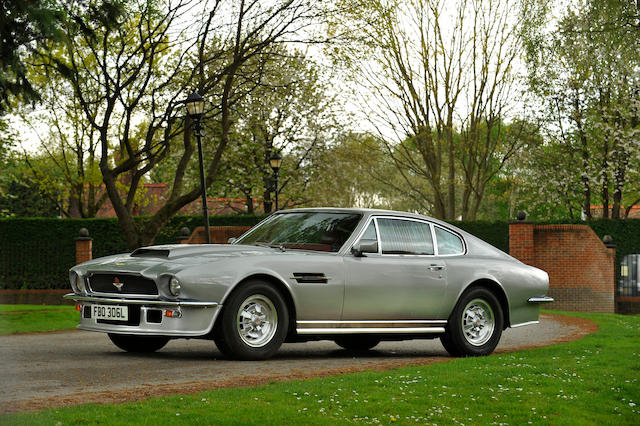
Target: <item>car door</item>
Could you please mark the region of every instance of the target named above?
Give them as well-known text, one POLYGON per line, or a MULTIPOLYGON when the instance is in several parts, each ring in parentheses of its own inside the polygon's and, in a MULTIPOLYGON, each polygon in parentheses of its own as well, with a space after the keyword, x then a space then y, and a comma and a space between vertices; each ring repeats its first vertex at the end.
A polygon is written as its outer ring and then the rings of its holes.
POLYGON ((351 255, 345 255, 345 266, 346 278, 342 320, 394 320, 417 319, 446 319, 446 315, 443 311, 443 299, 447 283, 447 274, 445 262, 434 255, 434 231, 431 224, 423 220, 395 217, 376 217, 371 219, 360 240, 378 240, 378 253, 365 253, 362 257, 351 255))

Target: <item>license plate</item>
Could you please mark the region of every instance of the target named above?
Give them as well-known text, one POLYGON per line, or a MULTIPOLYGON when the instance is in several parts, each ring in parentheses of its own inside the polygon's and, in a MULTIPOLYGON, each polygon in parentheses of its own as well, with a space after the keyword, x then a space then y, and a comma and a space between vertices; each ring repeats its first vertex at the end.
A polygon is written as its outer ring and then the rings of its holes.
POLYGON ((92 305, 92 318, 98 319, 109 320, 113 320, 128 321, 128 306, 98 305, 92 305))

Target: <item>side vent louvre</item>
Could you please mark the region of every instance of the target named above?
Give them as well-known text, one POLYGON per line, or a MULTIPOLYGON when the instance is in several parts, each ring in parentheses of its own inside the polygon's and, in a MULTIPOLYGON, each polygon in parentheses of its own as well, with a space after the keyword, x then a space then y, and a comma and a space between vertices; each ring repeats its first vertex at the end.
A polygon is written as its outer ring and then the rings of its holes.
POLYGON ((328 283, 328 277, 326 277, 324 273, 319 273, 297 272, 293 272, 293 277, 299 284, 306 283, 328 283))

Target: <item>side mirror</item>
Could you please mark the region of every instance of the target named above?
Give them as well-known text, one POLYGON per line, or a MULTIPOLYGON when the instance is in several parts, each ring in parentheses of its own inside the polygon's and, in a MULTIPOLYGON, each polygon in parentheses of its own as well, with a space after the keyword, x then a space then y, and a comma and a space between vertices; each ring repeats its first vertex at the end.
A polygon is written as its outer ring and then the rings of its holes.
POLYGON ((227 244, 234 244, 237 240, 237 238, 233 237, 232 237, 228 239, 227 244))
POLYGON ((372 240, 362 239, 351 248, 351 253, 356 257, 366 257, 364 253, 378 253, 378 244, 377 240, 372 240))

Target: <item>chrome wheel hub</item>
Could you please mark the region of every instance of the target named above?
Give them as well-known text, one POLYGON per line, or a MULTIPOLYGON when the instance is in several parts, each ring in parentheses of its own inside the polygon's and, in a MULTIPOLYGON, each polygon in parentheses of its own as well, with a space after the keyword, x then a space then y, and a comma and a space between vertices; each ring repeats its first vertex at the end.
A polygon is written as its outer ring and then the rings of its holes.
POLYGON ((237 328, 239 336, 248 346, 255 347, 261 347, 269 343, 275 334, 277 327, 277 312, 273 304, 270 299, 263 295, 253 295, 246 298, 240 306, 237 316, 237 328))
POLYGON ((495 320, 493 311, 490 305, 484 299, 474 299, 467 304, 463 311, 462 325, 463 327, 463 334, 468 343, 474 346, 480 346, 488 342, 493 334, 495 326, 495 320))

